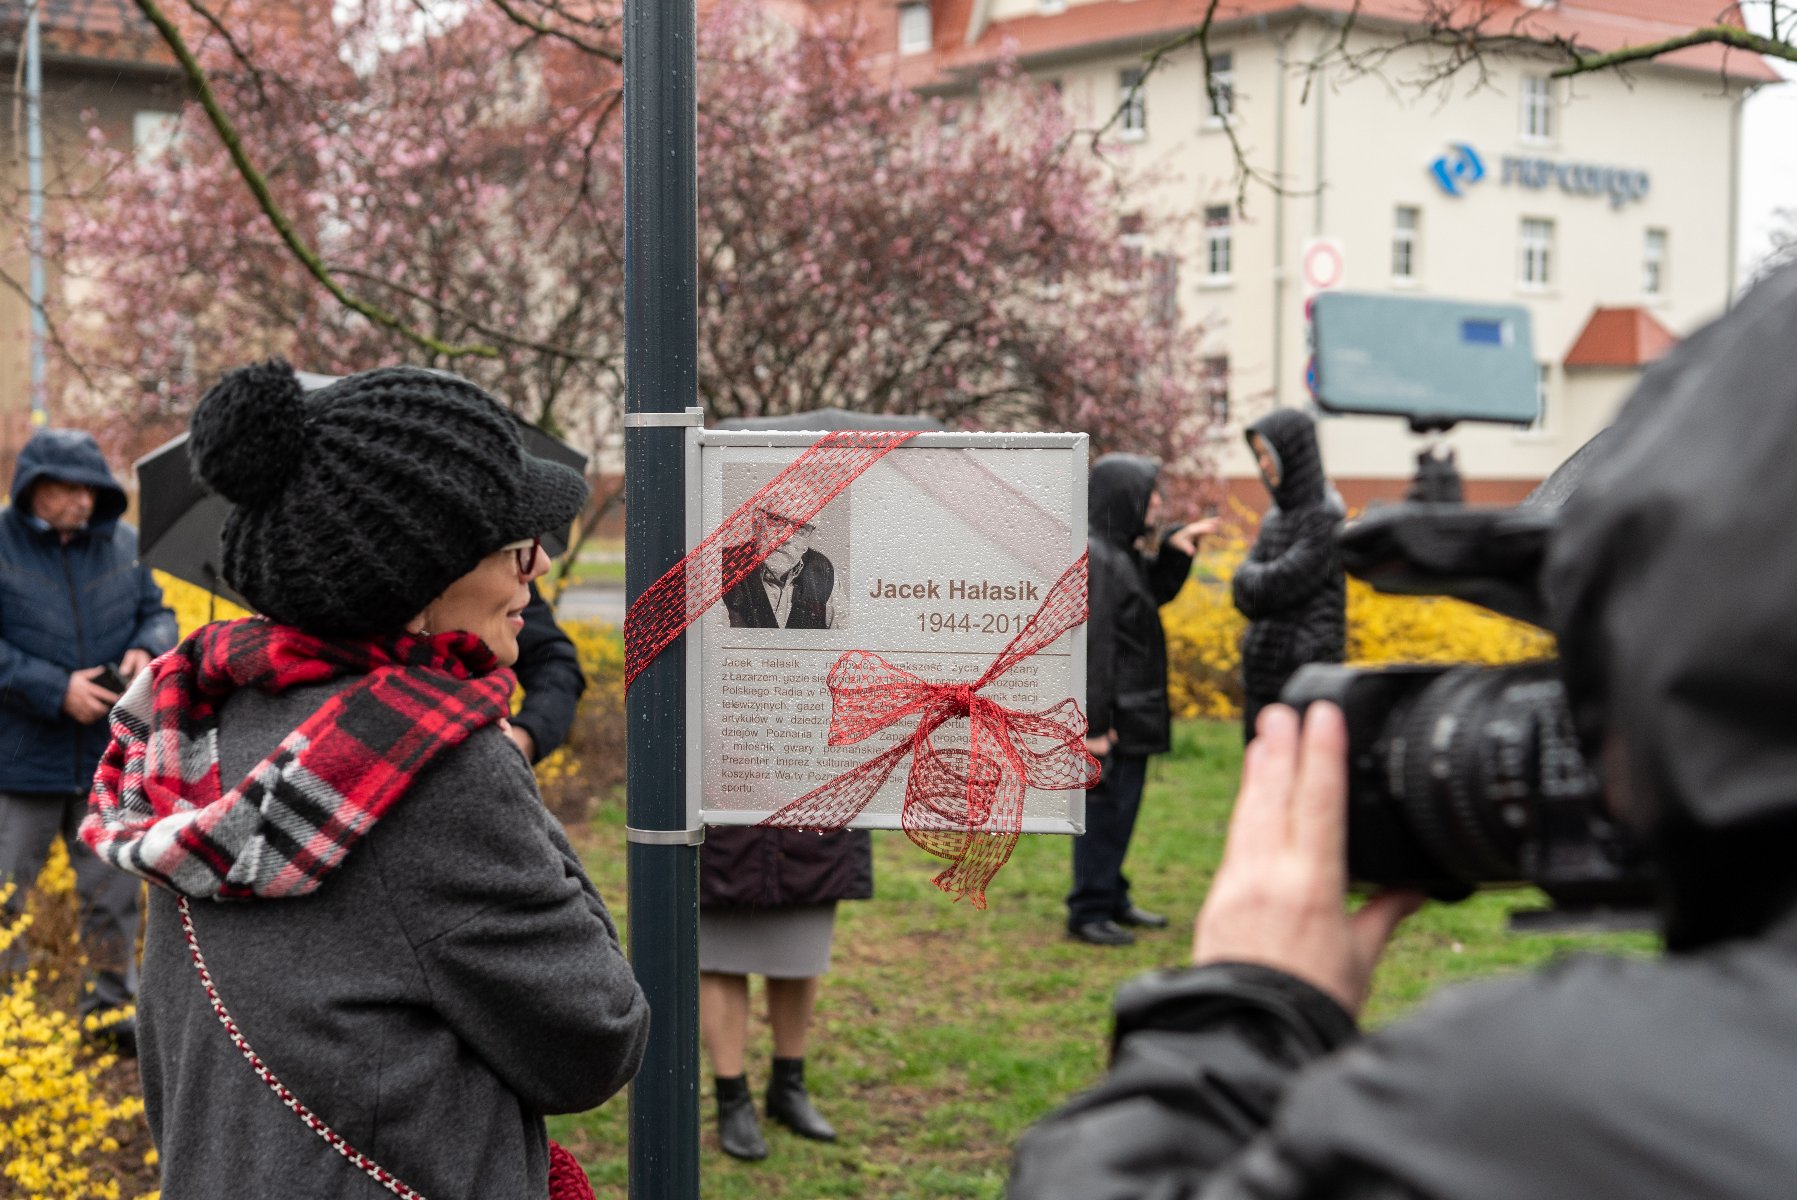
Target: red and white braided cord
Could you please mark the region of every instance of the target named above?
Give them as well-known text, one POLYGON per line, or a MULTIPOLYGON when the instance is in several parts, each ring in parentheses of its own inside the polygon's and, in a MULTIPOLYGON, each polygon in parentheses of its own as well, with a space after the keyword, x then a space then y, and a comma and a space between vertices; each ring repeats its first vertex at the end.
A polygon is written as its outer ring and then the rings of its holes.
POLYGON ((358 1151, 305 1105, 279 1080, 254 1051, 231 1017, 219 994, 198 946, 187 896, 177 898, 182 925, 193 962, 213 1009, 232 1041, 258 1076, 303 1122, 350 1163, 403 1200, 425 1200, 424 1197, 358 1151))

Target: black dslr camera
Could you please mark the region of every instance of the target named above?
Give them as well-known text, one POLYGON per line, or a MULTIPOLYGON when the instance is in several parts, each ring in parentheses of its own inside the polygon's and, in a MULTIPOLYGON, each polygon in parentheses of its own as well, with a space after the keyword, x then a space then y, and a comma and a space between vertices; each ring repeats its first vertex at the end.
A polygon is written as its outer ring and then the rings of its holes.
MULTIPOLYGON (((1550 914, 1518 914, 1519 925, 1643 924, 1653 901, 1653 880, 1645 858, 1604 806, 1599 765, 1587 760, 1577 736, 1556 662, 1508 666, 1438 665, 1361 669, 1318 664, 1297 671, 1280 698, 1299 709, 1318 699, 1334 702, 1346 715, 1350 745, 1349 872, 1357 884, 1420 889, 1438 900, 1462 899, 1481 888, 1534 885, 1554 901, 1550 914)), ((1419 433, 1439 433, 1461 420, 1529 423, 1537 412, 1526 316, 1521 310, 1335 293, 1317 298, 1313 395, 1324 410, 1405 416, 1419 433), (1481 395, 1467 396, 1468 379, 1485 380, 1481 395)), ((1345 568, 1383 592, 1457 597, 1535 625, 1546 626, 1537 579, 1560 505, 1604 446, 1600 434, 1514 509, 1468 509, 1451 455, 1434 444, 1424 450, 1406 502, 1372 510, 1343 529, 1340 542, 1345 568)))

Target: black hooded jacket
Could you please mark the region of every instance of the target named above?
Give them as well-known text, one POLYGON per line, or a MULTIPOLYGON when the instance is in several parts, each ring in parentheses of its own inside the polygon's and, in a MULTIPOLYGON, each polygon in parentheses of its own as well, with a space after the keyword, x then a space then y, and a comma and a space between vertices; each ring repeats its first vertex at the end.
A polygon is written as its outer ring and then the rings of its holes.
POLYGON ((74 429, 42 429, 32 436, 17 459, 9 507, 0 513, 0 792, 73 795, 86 792, 108 740, 105 721, 82 725, 64 712, 62 705, 72 672, 118 662, 132 648, 158 655, 176 644, 177 624, 149 570, 136 564, 137 531, 120 519, 127 501, 92 436, 74 429), (44 478, 92 486, 95 502, 86 528, 66 540, 31 513, 30 494, 44 478))
POLYGON ((1136 539, 1147 532, 1146 515, 1159 471, 1155 461, 1137 455, 1109 454, 1094 463, 1089 482, 1089 623, 1087 643, 1087 711, 1089 731, 1096 737, 1114 729, 1118 735, 1117 752, 1136 757, 1165 751, 1170 747, 1170 709, 1167 690, 1167 655, 1159 608, 1178 594, 1190 571, 1192 558, 1163 542, 1156 554, 1147 558, 1136 548, 1136 539))
POLYGON ((1657 960, 1576 957, 1532 975, 1449 990, 1411 1018, 1356 1043, 1347 1014, 1307 984, 1268 968, 1220 964, 1138 979, 1119 994, 1112 1070, 1103 1082, 1034 1128, 1018 1146, 1011 1200, 1231 1197, 1257 1200, 1660 1197, 1746 1200, 1797 1194, 1797 1139, 1790 1136, 1797 1085, 1797 777, 1797 526, 1797 264, 1772 276, 1721 321, 1692 337, 1644 379, 1551 538, 1543 587, 1587 749, 1606 743, 1612 801, 1650 849, 1663 877, 1669 954, 1657 960))
POLYGON ((1327 485, 1312 420, 1294 409, 1279 409, 1258 421, 1246 432, 1263 438, 1279 459, 1280 482, 1270 488, 1276 505, 1265 516, 1255 543, 1233 578, 1234 605, 1250 622, 1242 647, 1244 688, 1250 697, 1274 699, 1296 668, 1311 662, 1341 662, 1345 646, 1345 578, 1335 538, 1342 514, 1327 485))

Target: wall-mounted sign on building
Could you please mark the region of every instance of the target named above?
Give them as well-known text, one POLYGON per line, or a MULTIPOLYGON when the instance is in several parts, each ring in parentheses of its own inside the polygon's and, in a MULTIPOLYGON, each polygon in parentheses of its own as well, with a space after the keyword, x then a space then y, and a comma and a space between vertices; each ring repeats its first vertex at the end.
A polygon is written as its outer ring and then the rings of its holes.
POLYGON ((1612 209, 1645 198, 1650 188, 1648 172, 1633 169, 1592 164, 1556 162, 1548 159, 1506 156, 1503 161, 1501 182, 1536 189, 1557 185, 1562 191, 1577 195, 1608 196, 1612 209))
MULTIPOLYGON (((1650 176, 1644 171, 1630 168, 1506 155, 1502 160, 1500 184, 1539 190, 1553 185, 1571 195, 1607 196, 1613 209, 1645 198, 1650 189, 1650 176)), ((1453 143, 1447 151, 1430 161, 1429 171, 1439 187, 1449 196, 1459 197, 1488 174, 1482 158, 1471 144, 1453 143)))
POLYGON ((1473 147, 1464 143, 1454 143, 1448 152, 1439 156, 1430 163, 1430 171, 1440 187, 1449 195, 1458 197, 1463 194, 1464 190, 1484 178, 1485 170, 1482 160, 1473 147))

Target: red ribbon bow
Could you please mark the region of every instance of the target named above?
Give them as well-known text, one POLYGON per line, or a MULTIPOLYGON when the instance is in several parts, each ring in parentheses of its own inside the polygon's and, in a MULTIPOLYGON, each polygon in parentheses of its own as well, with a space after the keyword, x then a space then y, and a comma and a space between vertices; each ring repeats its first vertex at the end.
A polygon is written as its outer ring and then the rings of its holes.
POLYGON ((825 677, 833 702, 829 746, 857 743, 911 716, 918 719, 913 732, 884 752, 785 805, 761 823, 770 826, 829 829, 845 828, 876 796, 903 758, 911 757, 900 824, 915 844, 952 864, 934 877, 935 885, 958 898, 970 896, 976 908, 986 908, 985 888, 1010 856, 1021 830, 1025 790, 1086 790, 1098 780, 1099 764, 1085 749, 1086 718, 1072 697, 1038 713, 1013 710, 979 693, 986 686, 1087 619, 1087 555, 1082 555, 1060 578, 1022 630, 973 684, 931 683, 867 651, 843 653, 825 677), (967 747, 937 747, 932 737, 946 722, 965 717, 968 723, 967 747))

